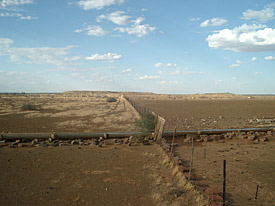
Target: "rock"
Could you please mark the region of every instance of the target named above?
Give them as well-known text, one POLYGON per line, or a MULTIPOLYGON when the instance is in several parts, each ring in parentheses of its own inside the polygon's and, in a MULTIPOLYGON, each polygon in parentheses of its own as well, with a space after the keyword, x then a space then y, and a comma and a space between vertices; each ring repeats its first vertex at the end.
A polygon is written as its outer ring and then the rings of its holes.
POLYGON ((190 140, 191 142, 193 137, 194 141, 195 140, 200 138, 200 135, 196 134, 187 134, 186 139, 190 140))
POLYGON ((105 140, 103 139, 105 138, 101 137, 99 138, 99 142, 101 142, 105 140))
POLYGON ((248 136, 247 140, 249 141, 253 141, 257 138, 256 137, 255 135, 252 135, 248 136))
POLYGON ((254 143, 258 143, 259 141, 259 139, 255 139, 254 142, 254 143))
POLYGON ((214 135, 212 136, 214 140, 218 141, 222 139, 222 135, 214 135))
POLYGON ((268 138, 264 136, 262 136, 261 138, 260 136, 260 141, 263 142, 269 141, 268 140, 268 138))
POLYGON ((218 143, 224 143, 224 140, 219 140, 218 143))
POLYGON ((22 141, 19 139, 14 142, 19 143, 22 141))

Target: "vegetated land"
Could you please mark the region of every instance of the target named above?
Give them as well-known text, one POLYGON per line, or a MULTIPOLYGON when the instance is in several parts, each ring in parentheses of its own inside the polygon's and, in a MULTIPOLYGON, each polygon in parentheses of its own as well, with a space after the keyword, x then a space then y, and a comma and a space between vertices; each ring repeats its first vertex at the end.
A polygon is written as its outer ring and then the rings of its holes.
POLYGON ((183 181, 176 176, 172 176, 173 168, 169 162, 166 153, 165 155, 158 145, 134 145, 130 147, 126 145, 119 145, 108 139, 109 143, 101 148, 94 146, 82 146, 76 145, 57 147, 8 148, 6 147, 0 149, 0 163, 1 167, 0 188, 0 205, 67 205, 124 206, 132 205, 140 206, 163 205, 204 206, 208 205, 204 197, 183 181))
POLYGON ((139 114, 126 102, 124 100, 119 93, 105 92, 63 92, 65 93, 47 94, 0 94, 0 132, 85 132, 123 132, 136 131, 138 130, 135 125, 135 121, 139 118, 139 114))
POLYGON ((232 128, 261 127, 275 126, 275 96, 255 96, 226 94, 208 94, 186 95, 154 95, 150 94, 134 95, 129 94, 128 97, 135 102, 138 107, 145 107, 165 118, 166 122, 165 130, 173 130, 176 126, 178 130, 199 129, 232 128))
MULTIPOLYGON (((200 184, 207 185, 221 194, 223 190, 222 186, 223 178, 223 160, 226 160, 227 169, 226 170, 226 187, 227 205, 238 205, 242 206, 249 205, 254 206, 258 205, 267 206, 275 205, 275 135, 273 135, 268 142, 260 142, 256 143, 238 139, 226 140, 222 143, 206 142, 195 142, 194 149, 193 171, 200 184), (254 201, 257 185, 259 185, 258 196, 256 201, 254 201)), ((177 138, 175 141, 179 146, 175 148, 175 152, 183 161, 185 165, 189 165, 190 163, 192 149, 191 148, 191 143, 185 143, 183 138, 177 138)))

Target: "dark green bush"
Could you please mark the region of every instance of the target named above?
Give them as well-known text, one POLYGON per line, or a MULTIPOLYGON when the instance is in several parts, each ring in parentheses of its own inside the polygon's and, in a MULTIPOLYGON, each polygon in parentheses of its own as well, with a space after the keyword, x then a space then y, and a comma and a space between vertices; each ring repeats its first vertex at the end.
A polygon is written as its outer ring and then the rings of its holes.
POLYGON ((154 116, 150 113, 142 113, 141 115, 141 119, 136 121, 136 126, 140 128, 143 132, 149 131, 153 131, 155 127, 155 123, 154 116))
POLYGON ((116 98, 112 97, 108 97, 107 100, 107 102, 116 102, 118 100, 116 98))
POLYGON ((28 103, 24 103, 23 105, 22 103, 21 109, 24 110, 36 110, 36 109, 35 105, 28 103))

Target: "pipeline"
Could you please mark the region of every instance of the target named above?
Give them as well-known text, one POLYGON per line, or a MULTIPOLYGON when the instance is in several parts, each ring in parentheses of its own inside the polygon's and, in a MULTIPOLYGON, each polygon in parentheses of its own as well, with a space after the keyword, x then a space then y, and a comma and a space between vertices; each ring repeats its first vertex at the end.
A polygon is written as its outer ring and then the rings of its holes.
MULTIPOLYGON (((126 132, 104 133, 73 133, 69 132, 65 133, 60 132, 62 133, 1 133, 0 136, 0 140, 15 140, 20 139, 24 140, 43 139, 50 139, 48 138, 63 140, 86 139, 90 139, 94 138, 97 139, 101 137, 103 137, 106 139, 121 138, 125 138, 136 135, 140 134, 145 135, 149 135, 153 133, 151 132, 126 132)), ((176 135, 197 134, 220 134, 234 132, 247 132, 251 131, 256 132, 260 132, 275 131, 275 127, 271 127, 269 128, 252 128, 230 129, 220 129, 198 130, 182 130, 176 131, 176 135)), ((164 137, 171 137, 175 131, 164 131, 162 135, 164 137)))

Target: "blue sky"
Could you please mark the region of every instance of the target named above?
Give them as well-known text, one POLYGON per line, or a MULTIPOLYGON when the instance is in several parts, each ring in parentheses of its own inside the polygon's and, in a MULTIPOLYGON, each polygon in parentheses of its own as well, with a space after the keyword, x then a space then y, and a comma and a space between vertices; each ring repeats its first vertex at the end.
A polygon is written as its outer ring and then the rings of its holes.
POLYGON ((143 91, 148 92, 182 94, 218 92, 230 92, 240 94, 275 93, 275 1, 259 0, 211 0, 207 1, 203 0, 190 1, 182 0, 169 1, 165 0, 69 0, 0 0, 0 92, 59 92, 71 90, 143 91))

